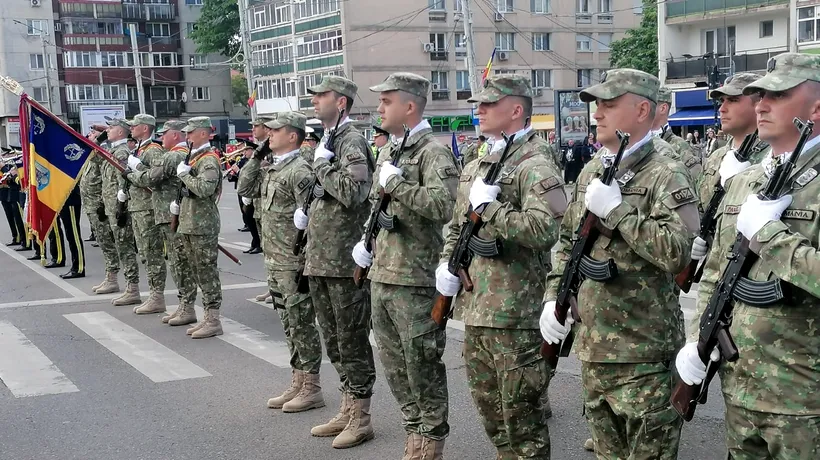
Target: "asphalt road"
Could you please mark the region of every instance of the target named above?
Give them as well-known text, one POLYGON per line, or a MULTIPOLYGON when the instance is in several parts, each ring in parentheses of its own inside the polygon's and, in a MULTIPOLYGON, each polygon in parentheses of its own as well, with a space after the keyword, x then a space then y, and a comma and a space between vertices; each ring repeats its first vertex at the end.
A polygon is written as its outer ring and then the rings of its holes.
MULTIPOLYGON (((136 316, 130 307, 112 307, 109 295, 94 295, 90 289, 104 277, 102 254, 86 242, 87 278, 66 282, 56 277, 66 269, 47 270, 2 245, 0 250, 0 460, 227 459, 400 459, 404 440, 399 411, 385 382, 380 362, 372 410, 376 440, 347 451, 332 450, 329 438, 311 438, 309 428, 332 418, 339 404, 335 370, 325 362, 321 373, 327 407, 299 414, 285 414, 265 408, 266 399, 281 392, 290 382, 287 351, 278 317, 268 306, 248 300, 266 289, 262 256, 240 254, 249 245, 249 234, 236 231, 241 225, 236 196, 228 183, 221 202, 223 244, 241 257, 243 265, 238 267, 222 255, 219 260, 224 297, 225 336, 195 341, 186 336, 183 329, 162 325, 158 315, 136 316)), ((494 450, 483 431, 466 386, 461 348, 464 327, 451 321, 445 358, 449 374, 451 434, 445 447, 446 459, 495 459, 494 450)), ((553 459, 594 459, 580 447, 589 434, 581 412, 579 362, 573 357, 562 361, 549 389, 554 413, 550 426, 553 459)), ((684 428, 679 458, 688 460, 725 459, 722 398, 713 384, 709 404, 700 407, 695 420, 684 428)), ((169 278, 166 297, 169 307, 176 304, 175 288, 169 278)), ((0 226, 0 243, 11 240, 4 222, 0 226)), ((685 313, 692 309, 691 299, 682 299, 685 313)), ((145 295, 147 288, 143 270, 141 287, 145 295)), ((84 237, 89 229, 84 219, 84 237)))

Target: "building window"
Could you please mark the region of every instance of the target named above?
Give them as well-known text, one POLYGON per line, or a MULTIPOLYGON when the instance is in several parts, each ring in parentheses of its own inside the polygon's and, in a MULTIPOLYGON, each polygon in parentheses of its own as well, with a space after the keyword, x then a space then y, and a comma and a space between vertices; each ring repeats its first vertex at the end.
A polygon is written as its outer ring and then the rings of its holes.
POLYGON ((773 37, 773 20, 760 21, 760 31, 759 38, 773 37))
POLYGON ((513 12, 514 8, 514 0, 496 0, 496 8, 498 12, 506 13, 513 12))
POLYGON ((496 75, 507 75, 516 74, 515 70, 509 69, 496 69, 493 71, 495 76, 496 75))
POLYGON ((203 54, 195 54, 190 56, 190 65, 192 69, 197 69, 202 70, 208 68, 208 59, 207 55, 203 54))
POLYGON ((302 37, 303 43, 297 45, 297 56, 301 58, 311 57, 335 52, 342 51, 342 34, 340 29, 308 35, 302 37))
POLYGON ((30 54, 30 70, 41 70, 45 69, 45 63, 43 54, 30 54))
POLYGON ((433 71, 431 74, 432 100, 449 100, 448 77, 448 72, 442 71, 433 71))
POLYGON ((461 33, 454 34, 455 58, 465 58, 467 54, 465 34, 461 33))
POLYGON ((101 63, 102 67, 124 67, 124 58, 122 52, 101 52, 101 63))
POLYGON ((192 100, 197 101, 206 101, 210 100, 210 87, 191 87, 191 92, 192 100))
POLYGON ((602 13, 610 13, 612 10, 612 0, 599 0, 599 8, 600 6, 599 12, 602 13))
POLYGON ((590 12, 590 0, 576 0, 578 1, 577 8, 577 13, 585 14, 589 14, 590 12))
POLYGON ((48 23, 46 20, 32 19, 28 19, 27 22, 27 32, 29 36, 35 36, 48 35, 48 23))
POLYGON ((461 0, 455 0, 453 1, 454 7, 454 12, 461 12, 462 4, 461 5, 461 0))
POLYGON ((545 69, 540 69, 538 70, 532 70, 531 74, 531 78, 532 88, 537 89, 548 88, 552 87, 552 79, 551 70, 545 69))
POLYGON ((155 101, 172 101, 177 100, 175 87, 151 86, 150 89, 150 100, 155 101))
POLYGON ((577 85, 579 88, 583 88, 587 87, 591 85, 592 69, 578 69, 577 72, 577 85))
POLYGON ((146 34, 152 37, 170 37, 170 23, 146 23, 146 34))
POLYGON ((515 51, 515 33, 509 32, 496 32, 495 35, 495 46, 498 51, 515 51))
POLYGON ((634 14, 643 14, 643 1, 645 0, 634 0, 633 2, 633 6, 632 11, 633 9, 634 14))
POLYGON ((459 91, 464 91, 464 90, 468 91, 471 89, 469 79, 469 72, 465 70, 456 71, 456 90, 459 91))
POLYGON ((550 0, 531 0, 531 12, 538 14, 548 14, 550 11, 550 0))
POLYGON ((296 12, 296 19, 304 19, 333 12, 339 11, 339 6, 340 0, 304 0, 304 1, 296 4, 297 7, 296 12))
POLYGON ((801 43, 820 41, 820 37, 818 33, 820 29, 820 7, 811 6, 811 7, 798 8, 798 42, 801 43))
POLYGON ((44 103, 48 101, 48 97, 46 87, 33 87, 32 90, 33 90, 32 95, 33 99, 38 102, 44 103))
POLYGON ((293 53, 293 48, 288 41, 279 41, 256 46, 252 48, 253 65, 265 66, 288 62, 292 61, 293 53))
POLYGON ((550 33, 533 33, 532 38, 532 49, 535 51, 545 51, 550 50, 550 33))
POLYGON ((589 36, 581 34, 576 34, 576 51, 586 52, 591 51, 591 41, 589 36))
POLYGON ((610 52, 610 46, 612 41, 613 33, 598 33, 598 50, 602 52, 610 52))
POLYGON ((442 33, 431 33, 429 35, 430 43, 434 45, 434 51, 446 51, 447 47, 447 43, 446 34, 442 33))
POLYGON ((445 9, 445 0, 428 0, 428 4, 429 10, 440 11, 446 10, 445 9))
POLYGON ((186 25, 186 38, 190 38, 190 37, 196 28, 196 23, 194 22, 187 22, 186 25))
POLYGON ((187 5, 196 6, 202 6, 205 0, 185 0, 185 4, 187 5))

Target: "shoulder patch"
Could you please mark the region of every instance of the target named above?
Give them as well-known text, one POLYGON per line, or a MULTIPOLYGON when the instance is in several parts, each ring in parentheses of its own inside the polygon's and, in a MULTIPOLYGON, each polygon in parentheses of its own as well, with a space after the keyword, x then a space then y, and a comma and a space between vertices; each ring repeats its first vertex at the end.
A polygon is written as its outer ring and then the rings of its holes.
POLYGON ((311 181, 312 180, 308 177, 304 177, 297 185, 297 189, 301 192, 302 191, 310 185, 311 181))
POLYGON ((364 161, 364 160, 361 156, 354 153, 350 153, 345 156, 345 157, 348 162, 351 162, 364 161))
POLYGON ((580 193, 585 193, 587 188, 587 186, 582 184, 578 184, 580 185, 577 185, 577 191, 580 193))
POLYGON ((724 214, 730 215, 739 214, 740 210, 740 206, 734 205, 727 205, 724 210, 724 214))
POLYGON ((646 195, 647 191, 647 187, 622 187, 620 192, 624 195, 646 195))
POLYGON ((459 177, 458 169, 454 166, 447 166, 449 167, 438 168, 436 171, 438 176, 442 179, 446 179, 452 177, 459 177))
POLYGON ((677 204, 685 204, 689 202, 694 201, 695 197, 692 191, 688 188, 684 188, 671 193, 671 195, 674 200, 677 204))
POLYGON ((459 179, 460 182, 471 182, 472 180, 472 175, 466 174, 462 175, 461 175, 459 179))
POLYGON ((699 163, 698 159, 694 157, 691 157, 684 162, 684 165, 688 168, 690 168, 695 165, 699 163))
POLYGON ((813 221, 816 213, 812 210, 796 209, 787 209, 782 213, 782 218, 787 219, 804 220, 809 221, 813 221))
POLYGON ((561 181, 557 177, 553 176, 546 179, 540 181, 533 185, 533 189, 538 195, 544 194, 553 189, 561 185, 561 181))

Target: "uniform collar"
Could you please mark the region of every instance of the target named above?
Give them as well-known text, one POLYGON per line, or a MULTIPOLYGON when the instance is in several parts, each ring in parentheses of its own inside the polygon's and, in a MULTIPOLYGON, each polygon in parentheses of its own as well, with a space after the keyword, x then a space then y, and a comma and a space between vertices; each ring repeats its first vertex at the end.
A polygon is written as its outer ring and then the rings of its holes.
POLYGON ((300 150, 296 149, 281 155, 276 155, 272 156, 271 164, 275 166, 280 164, 299 154, 300 150))
POLYGON ((126 143, 127 143, 127 139, 120 139, 122 140, 114 141, 109 143, 112 148, 115 147, 122 145, 126 143))
MULTIPOLYGON (((651 140, 654 134, 650 130, 644 137, 637 142, 629 144, 628 148, 623 153, 622 161, 626 159, 628 156, 637 151, 644 145, 651 140)), ((610 156, 614 157, 616 153, 615 151, 608 151, 606 156, 610 156)))
POLYGON ((186 147, 187 149, 187 143, 183 141, 175 145, 174 147, 186 147))
POLYGON ((207 149, 211 149, 211 144, 207 141, 205 144, 192 150, 191 153, 192 156, 197 154, 207 149))
MULTIPOLYGON (((428 121, 423 119, 420 123, 411 129, 408 135, 408 140, 423 129, 432 129, 428 121)), ((403 141, 403 137, 401 138, 395 138, 393 142, 397 146, 401 145, 403 141)))

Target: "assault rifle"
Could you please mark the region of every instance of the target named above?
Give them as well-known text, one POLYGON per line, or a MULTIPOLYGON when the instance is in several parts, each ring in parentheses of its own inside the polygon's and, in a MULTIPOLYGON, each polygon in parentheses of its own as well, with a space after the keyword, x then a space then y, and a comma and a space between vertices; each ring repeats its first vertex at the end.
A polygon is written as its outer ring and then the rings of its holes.
MULTIPOLYGON (((324 195, 324 190, 316 177, 311 187, 311 191, 306 197, 302 206, 303 212, 307 215, 314 200, 324 195)), ((325 148, 335 153, 334 146, 335 137, 342 119, 345 113, 345 109, 341 108, 338 112, 338 117, 333 130, 329 133, 325 144, 325 148)), ((306 244, 306 230, 298 230, 297 234, 292 246, 292 251, 294 256, 298 256, 304 248, 306 244)))
MULTIPOLYGON (((379 231, 383 228, 390 230, 394 228, 395 224, 395 216, 386 214, 387 209, 392 199, 390 195, 382 187, 379 192, 379 199, 371 211, 367 227, 363 236, 363 241, 368 252, 373 253, 375 245, 375 241, 379 231)), ((353 278, 356 287, 361 288, 366 280, 369 267, 361 267, 357 265, 354 270, 353 278)), ((394 166, 398 165, 400 157, 404 150, 410 133, 410 129, 405 124, 404 129, 404 135, 401 146, 393 155, 391 164, 394 166)))
MULTIPOLYGON (((700 385, 689 385, 678 378, 670 399, 672 405, 685 421, 692 421, 697 405, 706 403, 709 384, 716 374, 721 362, 713 363, 710 358, 712 350, 717 346, 723 359, 734 363, 739 357, 739 353, 729 331, 732 321, 734 299, 763 306, 783 298, 770 298, 783 293, 773 289, 773 283, 780 289, 780 279, 760 282, 750 280, 746 277, 757 258, 756 254, 749 249, 750 241, 738 232, 728 257, 729 261, 720 278, 701 318, 697 348, 699 358, 707 367, 707 375, 700 385)), ((758 193, 758 198, 764 201, 778 200, 790 190, 789 177, 802 150, 813 130, 813 122, 794 118, 794 124, 800 132, 800 137, 795 148, 785 160, 780 160, 762 192, 758 193)))
MULTIPOLYGON (((464 291, 471 292, 474 286, 467 270, 471 262, 473 253, 499 254, 498 240, 486 241, 480 240, 477 236, 484 223, 481 216, 487 204, 475 209, 470 204, 465 215, 468 220, 462 224, 459 236, 449 260, 447 269, 451 274, 460 278, 464 291), (481 248, 475 248, 477 244, 487 248, 483 252, 481 248)), ((440 329, 445 329, 448 319, 452 317, 452 307, 453 297, 443 295, 439 293, 435 299, 431 316, 440 329)), ((498 161, 492 164, 483 179, 486 185, 495 185, 512 149, 515 135, 508 137, 502 132, 506 145, 498 161)))
MULTIPOLYGON (((97 145, 101 145, 108 140, 108 133, 103 126, 95 125, 93 127, 94 131, 98 131, 101 129, 103 129, 94 141, 97 145)), ((108 218, 103 204, 102 203, 95 211, 100 222, 107 222, 108 218)))
MULTIPOLYGON (((171 217, 170 227, 172 232, 176 232, 178 228, 179 224, 179 215, 172 214, 171 217)), ((184 191, 185 187, 184 183, 180 182, 180 184, 177 195, 176 204, 181 207, 181 203, 184 195, 184 191)), ((184 164, 187 165, 189 164, 193 148, 193 144, 189 142, 188 145, 188 151, 186 156, 184 160, 184 164)))
MULTIPOLYGON (((700 220, 700 228, 698 237, 711 244, 714 235, 716 223, 716 213, 726 192, 725 188, 721 185, 719 177, 714 186, 713 194, 700 220)), ((688 293, 693 282, 699 282, 702 276, 705 259, 703 264, 699 264, 700 260, 691 260, 685 269, 675 277, 675 282, 683 292, 688 293)), ((746 136, 740 147, 734 154, 736 158, 739 162, 743 162, 748 161, 751 155, 758 138, 758 132, 756 129, 755 132, 746 136)), ((727 151, 727 155, 731 153, 727 151)))
MULTIPOLYGON (((595 242, 601 234, 598 217, 587 209, 583 215, 575 235, 571 252, 560 281, 554 314, 559 323, 564 324, 571 309, 577 312, 577 301, 576 297, 582 281, 587 278, 599 281, 609 280, 617 276, 617 267, 611 258, 606 262, 598 262, 589 257, 595 242)), ((559 357, 568 357, 574 340, 574 332, 571 328, 568 335, 561 343, 553 344, 544 341, 541 348, 541 353, 554 370, 557 366, 559 357)), ((630 134, 615 131, 620 142, 618 150, 610 164, 602 157, 605 168, 600 179, 605 185, 610 185, 614 179, 630 138, 630 134)))

